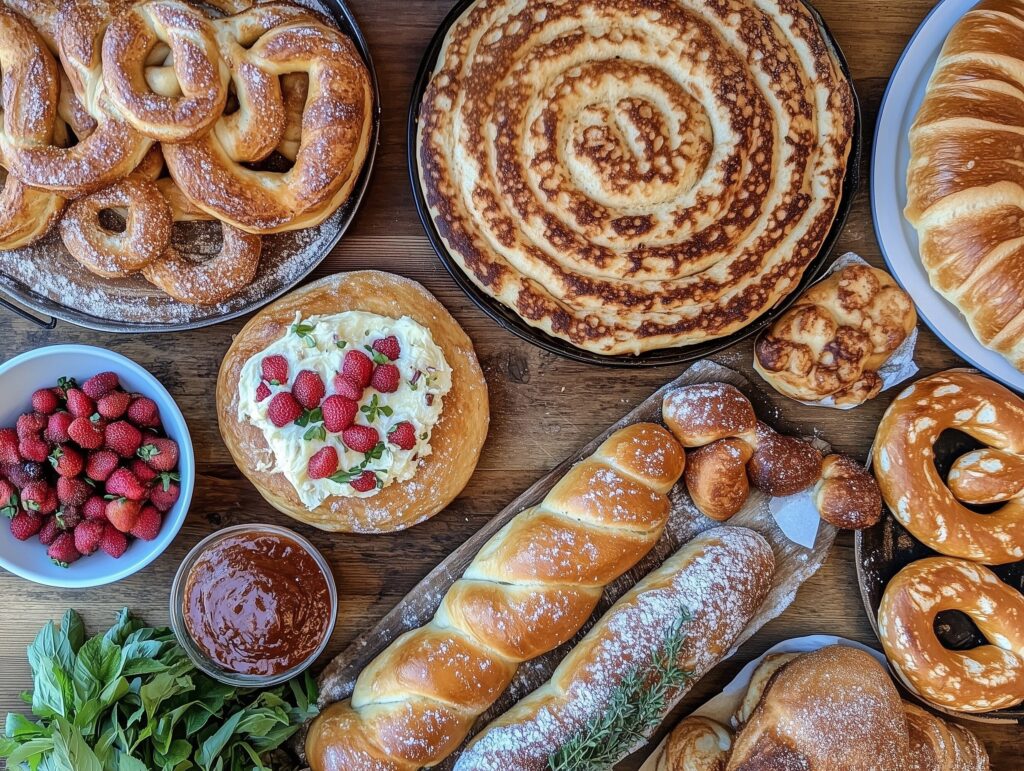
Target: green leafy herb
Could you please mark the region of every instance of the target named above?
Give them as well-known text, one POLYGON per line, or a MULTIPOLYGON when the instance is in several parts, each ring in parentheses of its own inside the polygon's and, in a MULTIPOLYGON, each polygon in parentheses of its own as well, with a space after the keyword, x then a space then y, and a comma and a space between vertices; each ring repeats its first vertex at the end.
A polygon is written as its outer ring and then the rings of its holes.
POLYGON ((364 348, 370 356, 375 364, 387 364, 391 361, 387 356, 368 345, 364 345, 364 348))
POLYGON ((360 411, 367 416, 367 421, 372 424, 380 414, 389 417, 393 415, 393 410, 390 406, 379 404, 378 394, 374 393, 369 403, 360 407, 360 411))
POLYGON ((291 332, 301 338, 306 346, 312 348, 316 347, 316 342, 311 333, 316 329, 313 325, 300 323, 296 323, 291 326, 291 332))
POLYGON ((0 753, 10 769, 23 768, 33 771, 164 771, 268 771, 277 765, 269 759, 306 721, 317 715, 315 683, 309 675, 268 691, 237 689, 214 681, 195 668, 167 628, 151 628, 124 609, 107 633, 87 639, 81 617, 72 610, 65 614, 59 626, 49 621, 27 650, 35 687, 26 697, 36 721, 14 713, 7 715, 4 737, 0 737, 0 753))
POLYGON ((364 460, 361 467, 365 467, 370 461, 380 459, 386 447, 384 441, 379 441, 372 450, 364 454, 364 460))
POLYGON ((347 341, 343 340, 336 340, 335 342, 336 346, 340 349, 344 349, 347 345, 347 341))
POLYGON ((330 480, 340 484, 350 483, 357 478, 363 473, 364 466, 355 466, 346 471, 339 471, 329 477, 330 480))
POLYGON ((668 632, 660 653, 648 668, 631 670, 614 691, 604 711, 591 719, 583 729, 548 758, 549 771, 603 771, 612 767, 637 745, 646 741, 649 733, 663 720, 671 694, 684 684, 692 674, 681 667, 678 660, 686 638, 685 625, 691 618, 686 610, 668 632))
POLYGON ((303 439, 307 441, 320 441, 322 442, 326 440, 327 434, 325 427, 321 424, 309 426, 307 431, 303 434, 303 439))
POLYGON ((322 409, 318 407, 311 410, 305 408, 301 416, 295 420, 295 424, 301 427, 305 427, 311 424, 322 422, 323 418, 322 409))

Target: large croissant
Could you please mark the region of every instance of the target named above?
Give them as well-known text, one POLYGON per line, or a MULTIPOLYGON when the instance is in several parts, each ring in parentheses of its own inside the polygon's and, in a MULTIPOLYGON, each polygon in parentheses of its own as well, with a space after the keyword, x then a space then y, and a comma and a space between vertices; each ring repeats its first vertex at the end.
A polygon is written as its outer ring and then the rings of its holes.
POLYGON ((945 42, 910 134, 911 158, 908 173, 908 204, 904 214, 918 230, 921 257, 934 288, 963 313, 977 338, 985 345, 1006 357, 1016 368, 1024 370, 1024 200, 1024 174, 1021 167, 1020 147, 1024 118, 1019 99, 1024 80, 1024 0, 983 0, 958 22, 945 42))
POLYGON ((329 706, 313 724, 306 741, 307 758, 314 771, 404 771, 437 764, 459 747, 474 722, 510 684, 519 664, 554 649, 571 638, 593 612, 605 586, 636 564, 656 544, 668 519, 670 504, 666 495, 680 477, 685 461, 683 449, 665 428, 641 422, 616 431, 593 454, 568 472, 538 506, 522 511, 484 545, 461 579, 452 586, 430 624, 402 635, 366 667, 357 680, 351 699, 329 706))

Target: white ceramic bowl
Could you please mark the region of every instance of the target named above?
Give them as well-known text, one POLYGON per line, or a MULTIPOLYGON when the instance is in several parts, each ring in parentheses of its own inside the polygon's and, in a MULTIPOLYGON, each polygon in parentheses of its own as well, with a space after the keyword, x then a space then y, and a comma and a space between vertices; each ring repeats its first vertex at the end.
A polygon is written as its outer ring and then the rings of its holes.
POLYGON ((56 345, 41 348, 19 355, 0 365, 0 426, 13 426, 20 414, 29 410, 32 393, 39 388, 54 386, 60 376, 74 377, 80 383, 92 375, 105 371, 116 371, 125 390, 140 393, 154 400, 158 406, 166 435, 179 444, 180 497, 174 507, 166 514, 158 537, 152 541, 134 539, 120 559, 114 559, 101 550, 82 558, 67 568, 59 567, 48 558, 46 548, 35 537, 22 543, 12 536, 5 520, 0 523, 0 566, 28 580, 48 586, 71 588, 93 587, 118 581, 144 568, 156 559, 176 537, 188 511, 194 487, 195 465, 193 448, 187 424, 172 397, 156 378, 138 364, 119 354, 100 348, 82 345, 56 345))

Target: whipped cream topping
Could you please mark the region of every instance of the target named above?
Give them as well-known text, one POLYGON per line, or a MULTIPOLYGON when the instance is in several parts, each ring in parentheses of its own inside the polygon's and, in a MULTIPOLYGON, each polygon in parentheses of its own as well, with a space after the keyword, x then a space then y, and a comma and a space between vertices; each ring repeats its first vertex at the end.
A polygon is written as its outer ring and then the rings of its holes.
POLYGON ((286 335, 250 358, 243 366, 239 383, 238 420, 247 421, 261 430, 274 455, 274 464, 258 470, 280 472, 290 481, 303 504, 312 511, 330 496, 370 498, 389 485, 411 479, 416 473, 421 459, 431 454, 430 436, 442 415, 444 395, 451 389, 452 371, 438 345, 434 342, 430 330, 407 316, 397 319, 361 311, 348 311, 337 314, 303 318, 298 314, 286 335), (335 392, 332 380, 341 370, 347 352, 355 349, 373 357, 372 343, 392 335, 398 339, 401 353, 393 363, 401 373, 398 388, 393 393, 382 393, 368 385, 360 400, 354 424, 371 426, 379 432, 381 442, 368 454, 347 448, 340 434, 322 429, 315 413, 278 428, 267 415, 274 394, 291 389, 300 370, 311 370, 320 376, 326 387, 326 398, 335 392), (339 462, 337 478, 311 479, 308 472, 310 458, 327 445, 338 452, 339 462), (288 361, 288 383, 265 382, 262 376, 262 361, 275 353, 288 361), (388 441, 388 433, 398 424, 408 421, 415 428, 416 444, 410 449, 403 449, 388 441), (347 479, 361 471, 373 471, 378 482, 375 488, 361 493, 347 479), (262 382, 269 390, 271 396, 257 397, 262 382))

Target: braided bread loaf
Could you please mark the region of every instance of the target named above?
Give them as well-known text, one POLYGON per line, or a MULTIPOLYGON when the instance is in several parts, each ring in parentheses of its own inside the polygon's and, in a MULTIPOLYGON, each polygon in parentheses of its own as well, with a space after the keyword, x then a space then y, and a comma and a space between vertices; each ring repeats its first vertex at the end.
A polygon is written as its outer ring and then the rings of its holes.
POLYGON ((671 508, 667 495, 681 475, 686 458, 675 439, 659 425, 640 423, 621 429, 608 438, 595 453, 568 472, 539 505, 521 512, 484 545, 463 576, 450 589, 429 625, 406 633, 377 657, 358 677, 351 699, 328 707, 312 725, 306 740, 307 759, 314 771, 405 770, 435 765, 456 749, 475 721, 509 685, 519 665, 570 640, 594 610, 605 586, 637 563, 658 542, 671 508))
POLYGON ((908 202, 904 215, 918 231, 921 259, 934 288, 962 312, 979 342, 1003 355, 1014 367, 1024 370, 1024 256, 1019 245, 1024 232, 1024 192, 1020 180, 1020 142, 1019 91, 1023 86, 1019 31, 1024 20, 1024 0, 983 0, 961 18, 951 31, 940 54, 910 134, 911 157, 907 174, 908 202))

